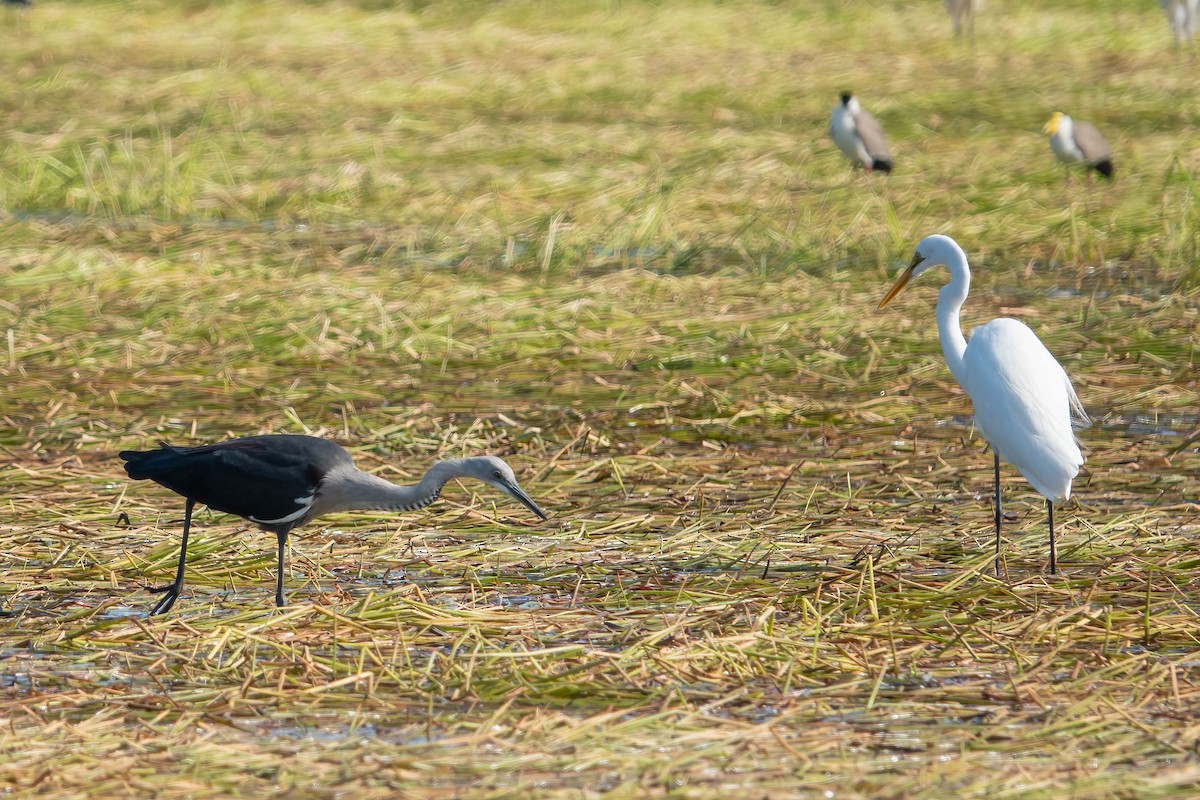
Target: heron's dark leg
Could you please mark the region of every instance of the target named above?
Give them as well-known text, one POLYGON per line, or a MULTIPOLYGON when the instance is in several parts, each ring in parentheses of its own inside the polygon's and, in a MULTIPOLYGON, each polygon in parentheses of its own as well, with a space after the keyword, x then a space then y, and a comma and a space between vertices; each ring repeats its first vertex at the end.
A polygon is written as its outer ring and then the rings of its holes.
POLYGON ((995 510, 995 573, 999 577, 1001 566, 1001 524, 1002 518, 1000 472, 1000 459, 997 451, 993 448, 994 456, 995 510))
POLYGON ((1048 515, 1048 520, 1050 535, 1050 544, 1049 569, 1051 575, 1056 574, 1056 546, 1054 530, 1053 511, 1053 502, 1047 498, 1046 502, 1048 515))
POLYGON ((156 593, 165 593, 151 611, 150 616, 161 614, 170 610, 177 598, 183 586, 187 544, 193 510, 195 503, 194 499, 187 498, 185 508, 185 517, 183 529, 181 546, 176 575, 173 583, 157 587, 147 586, 147 590, 156 593))
POLYGON ((283 592, 285 550, 288 534, 288 530, 277 530, 278 554, 277 587, 276 585, 276 603, 277 607, 282 607, 286 604, 283 592))

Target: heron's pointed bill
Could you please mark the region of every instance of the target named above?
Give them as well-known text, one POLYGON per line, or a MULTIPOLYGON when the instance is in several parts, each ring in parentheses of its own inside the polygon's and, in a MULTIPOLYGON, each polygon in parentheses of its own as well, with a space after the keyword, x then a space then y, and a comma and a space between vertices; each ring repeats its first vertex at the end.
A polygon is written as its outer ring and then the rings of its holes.
POLYGON ((884 308, 895 296, 899 294, 913 277, 915 269, 924 259, 920 254, 915 254, 912 262, 908 268, 902 273, 896 282, 881 301, 878 307, 880 309, 884 308))
POLYGON ((508 484, 505 488, 510 495, 535 514, 542 520, 548 520, 547 516, 527 494, 520 487, 514 484, 508 484))

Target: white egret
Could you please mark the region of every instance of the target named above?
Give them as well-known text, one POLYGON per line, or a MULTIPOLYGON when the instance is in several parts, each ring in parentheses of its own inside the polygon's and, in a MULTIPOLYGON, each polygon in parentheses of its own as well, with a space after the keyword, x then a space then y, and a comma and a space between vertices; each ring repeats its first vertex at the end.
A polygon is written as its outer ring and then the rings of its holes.
POLYGON ((849 92, 841 94, 841 102, 833 110, 829 126, 829 134, 840 150, 856 165, 861 165, 869 174, 873 169, 888 173, 893 169, 893 161, 886 137, 880 124, 870 113, 862 109, 857 99, 849 92))
POLYGON ((936 310, 938 330, 946 362, 954 377, 971 398, 975 409, 975 424, 994 450, 996 567, 998 573, 1001 529, 1000 457, 1011 463, 1046 500, 1050 535, 1050 573, 1057 572, 1053 514, 1054 504, 1069 499, 1072 481, 1085 461, 1073 432, 1072 416, 1086 426, 1087 417, 1066 373, 1029 327, 1013 318, 999 318, 973 330, 969 345, 960 329, 960 311, 969 293, 970 273, 966 254, 952 238, 934 234, 921 241, 910 264, 879 304, 882 309, 915 277, 935 266, 944 265, 950 270, 951 280, 940 290, 936 310))
POLYGON ((1096 128, 1087 122, 1077 121, 1062 113, 1055 111, 1044 127, 1044 132, 1050 136, 1050 146, 1059 161, 1069 166, 1076 163, 1084 163, 1088 167, 1111 179, 1113 175, 1112 152, 1110 146, 1096 128))

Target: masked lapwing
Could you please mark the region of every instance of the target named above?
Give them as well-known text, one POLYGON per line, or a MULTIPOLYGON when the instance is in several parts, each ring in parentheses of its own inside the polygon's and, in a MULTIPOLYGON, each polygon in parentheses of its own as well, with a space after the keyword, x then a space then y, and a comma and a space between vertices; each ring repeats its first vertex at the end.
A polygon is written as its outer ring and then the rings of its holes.
POLYGON ((1101 174, 1106 178, 1112 178, 1114 173, 1111 148, 1104 138, 1094 126, 1086 122, 1078 121, 1060 112, 1054 112, 1044 127, 1044 132, 1049 135, 1050 146, 1059 161, 1069 166, 1073 164, 1083 164, 1101 174))
POLYGON ((833 109, 829 127, 830 136, 841 151, 856 165, 861 166, 868 172, 876 170, 888 173, 893 169, 893 161, 886 137, 880 124, 871 114, 862 109, 858 100, 849 92, 841 94, 841 103, 833 109))

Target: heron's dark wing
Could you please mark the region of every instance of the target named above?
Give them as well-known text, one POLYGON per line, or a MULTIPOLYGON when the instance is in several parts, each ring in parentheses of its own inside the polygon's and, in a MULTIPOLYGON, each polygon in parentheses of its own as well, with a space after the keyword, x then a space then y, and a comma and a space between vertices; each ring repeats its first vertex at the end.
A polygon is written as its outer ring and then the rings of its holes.
POLYGON ((163 443, 157 451, 126 451, 119 454, 126 462, 126 469, 131 478, 152 480, 181 495, 202 503, 215 510, 230 513, 262 523, 289 524, 302 519, 326 473, 337 463, 350 461, 348 454, 336 444, 312 437, 290 436, 263 436, 238 439, 197 447, 176 447, 163 443))

